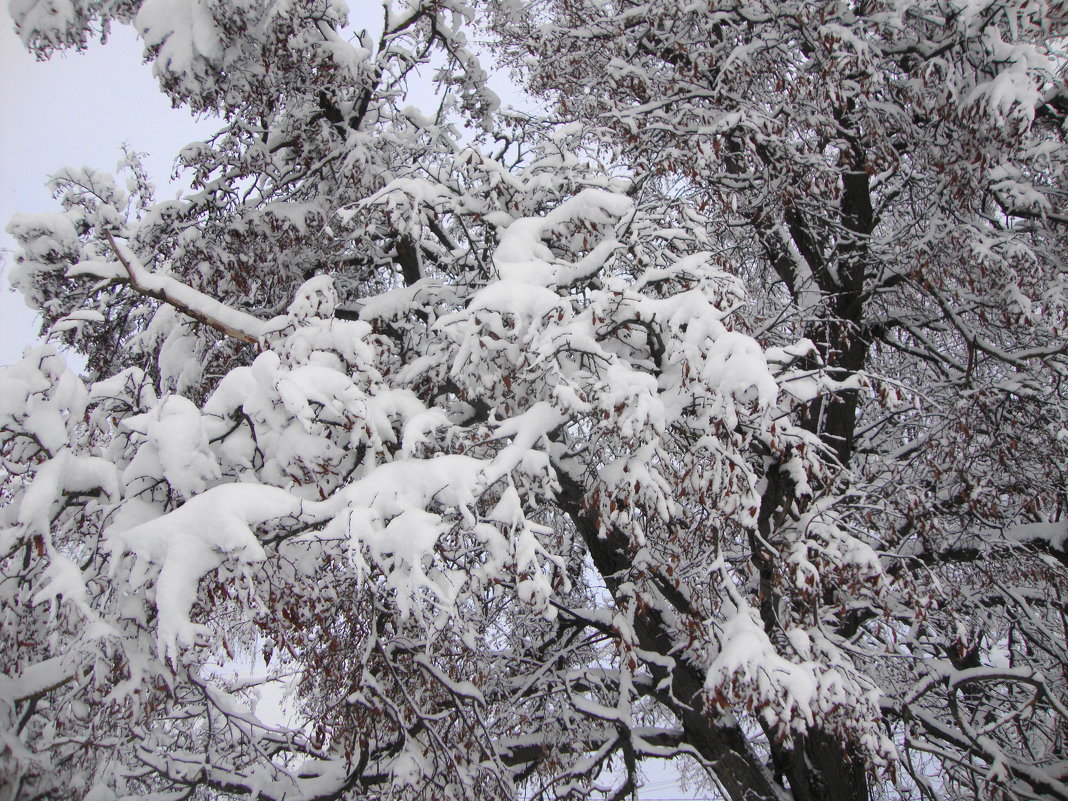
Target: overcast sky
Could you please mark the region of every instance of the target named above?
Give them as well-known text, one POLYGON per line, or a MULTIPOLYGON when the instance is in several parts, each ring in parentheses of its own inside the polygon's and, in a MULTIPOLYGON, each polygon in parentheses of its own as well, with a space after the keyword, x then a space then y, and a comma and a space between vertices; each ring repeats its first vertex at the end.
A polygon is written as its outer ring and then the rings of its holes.
MULTIPOLYGON (((90 166, 114 173, 122 142, 148 154, 146 161, 160 198, 175 194, 167 185, 174 157, 182 146, 212 131, 215 124, 210 120, 194 120, 186 110, 174 110, 158 89, 149 67, 142 63, 141 46, 128 26, 117 26, 108 45, 93 44, 86 53, 61 53, 46 62, 36 61, 23 47, 5 10, 0 10, 0 138, 0 232, 16 212, 49 212, 59 208, 44 185, 49 174, 64 166, 90 166)), ((9 289, 6 275, 13 261, 14 241, 4 232, 0 236, 3 260, 0 293, 0 364, 11 363, 34 338, 37 323, 20 296, 9 289)))

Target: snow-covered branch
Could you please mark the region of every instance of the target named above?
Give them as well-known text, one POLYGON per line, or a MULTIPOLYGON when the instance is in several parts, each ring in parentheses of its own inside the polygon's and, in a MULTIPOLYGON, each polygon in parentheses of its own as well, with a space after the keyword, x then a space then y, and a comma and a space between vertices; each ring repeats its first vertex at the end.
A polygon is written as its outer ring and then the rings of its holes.
POLYGON ((183 314, 224 334, 252 344, 258 344, 266 330, 266 324, 261 320, 231 307, 169 276, 150 273, 141 266, 134 257, 124 253, 110 231, 105 229, 105 234, 117 259, 123 267, 129 279, 129 285, 139 293, 171 305, 183 314))

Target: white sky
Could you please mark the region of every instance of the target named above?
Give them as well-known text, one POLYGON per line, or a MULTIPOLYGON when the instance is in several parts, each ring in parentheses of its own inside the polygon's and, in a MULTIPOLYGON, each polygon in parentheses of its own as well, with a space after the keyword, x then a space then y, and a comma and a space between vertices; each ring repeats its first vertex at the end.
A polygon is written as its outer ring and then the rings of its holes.
MULTIPOLYGON (((142 63, 141 46, 128 26, 116 26, 106 47, 96 43, 84 53, 58 53, 50 61, 38 62, 24 50, 6 13, 0 12, 0 161, 0 232, 16 212, 47 212, 59 208, 44 185, 49 175, 64 166, 90 166, 113 173, 121 155, 120 146, 125 140, 133 149, 149 153, 145 163, 157 187, 158 198, 175 194, 166 188, 174 157, 182 146, 213 131, 212 120, 195 121, 187 111, 173 109, 158 89, 149 68, 142 63)), ((5 233, 0 233, 0 269, 5 275, 0 281, 0 364, 12 363, 35 338, 37 324, 19 295, 9 289, 5 273, 13 261, 14 241, 5 233)))

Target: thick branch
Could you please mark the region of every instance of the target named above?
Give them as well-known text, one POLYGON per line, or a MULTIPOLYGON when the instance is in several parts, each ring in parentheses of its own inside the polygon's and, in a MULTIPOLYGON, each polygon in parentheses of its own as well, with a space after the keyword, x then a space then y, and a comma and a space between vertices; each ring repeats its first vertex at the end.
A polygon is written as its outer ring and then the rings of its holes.
POLYGON ((124 256, 110 231, 105 230, 105 234, 116 256, 129 277, 129 285, 139 293, 168 304, 184 314, 226 335, 256 345, 265 333, 265 324, 262 320, 235 309, 168 276, 150 273, 142 267, 124 256))
MULTIPOLYGON (((706 710, 704 695, 704 674, 700 666, 691 663, 677 651, 670 627, 653 604, 635 611, 634 628, 640 650, 661 655, 674 664, 669 670, 659 659, 646 665, 659 686, 664 688, 656 697, 682 722, 687 743, 711 765, 716 777, 733 801, 766 801, 789 798, 788 794, 774 779, 750 745, 747 736, 736 723, 721 724, 706 710)), ((558 499, 562 508, 572 520, 587 546, 595 566, 611 592, 617 596, 630 568, 630 561, 627 551, 628 539, 625 533, 614 527, 605 532, 600 531, 596 512, 585 507, 583 487, 563 470, 556 470, 561 489, 558 499)))

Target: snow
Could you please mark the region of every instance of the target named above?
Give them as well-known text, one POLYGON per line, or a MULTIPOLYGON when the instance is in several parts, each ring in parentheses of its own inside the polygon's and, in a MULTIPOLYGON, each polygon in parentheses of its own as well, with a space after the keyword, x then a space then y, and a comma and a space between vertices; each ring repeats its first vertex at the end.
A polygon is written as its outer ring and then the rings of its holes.
MULTIPOLYGON (((712 389, 744 401, 751 399, 761 406, 771 405, 778 393, 778 387, 768 371, 768 366, 763 351, 753 338, 734 332, 725 332, 707 345, 705 365, 702 376, 712 389)), ((730 413, 727 418, 729 426, 733 427, 736 418, 730 413)))
POLYGON ((100 312, 93 310, 79 310, 63 317, 51 326, 50 333, 59 333, 71 330, 79 330, 83 327, 85 323, 95 323, 104 322, 106 318, 100 312))
POLYGON ((301 322, 313 317, 324 318, 332 318, 338 302, 337 292, 334 287, 333 278, 328 275, 319 275, 305 281, 297 291, 288 309, 288 313, 291 320, 301 322))
POLYGON ((158 617, 156 625, 158 650, 161 657, 176 663, 182 648, 194 645, 211 630, 206 625, 191 623, 190 613, 197 596, 199 580, 226 562, 245 569, 267 558, 252 528, 270 520, 297 514, 301 505, 298 499, 278 488, 247 484, 227 484, 203 491, 176 509, 156 519, 125 528, 113 525, 104 535, 116 561, 126 552, 134 554, 137 559, 158 567, 154 594, 158 617))
POLYGON ((67 368, 66 362, 52 346, 40 345, 26 350, 21 361, 8 367, 0 368, 0 427, 8 427, 12 430, 23 430, 38 441, 49 453, 56 454, 68 443, 70 429, 84 413, 88 394, 82 381, 67 368))
POLYGON ((1062 520, 1057 522, 1041 522, 1018 524, 1008 529, 1005 533, 1006 537, 1010 540, 1023 543, 1034 542, 1042 542, 1047 544, 1055 550, 1064 551, 1068 550, 1068 521, 1062 520))
POLYGON ((50 548, 49 553, 49 564, 42 577, 48 582, 32 597, 32 603, 36 606, 47 601, 52 605, 52 614, 56 616, 61 600, 73 604, 90 624, 86 631, 87 638, 103 638, 105 634, 113 637, 117 629, 101 619, 90 598, 85 576, 79 567, 73 560, 50 548))
POLYGON ((112 503, 120 498, 119 478, 115 466, 103 458, 77 455, 64 448, 53 458, 38 467, 31 483, 25 492, 18 510, 18 521, 28 534, 49 534, 52 520, 58 505, 62 503, 66 494, 101 491, 112 503))
POLYGON ((126 418, 121 425, 141 436, 134 438, 134 442, 141 441, 136 455, 124 472, 123 481, 126 486, 135 487, 143 480, 151 482, 161 475, 181 498, 188 499, 202 492, 222 476, 220 467, 208 447, 208 435, 199 409, 190 400, 173 394, 165 398, 151 412, 126 418))
MULTIPOLYGON (((134 19, 134 26, 145 43, 146 51, 155 50, 157 54, 154 69, 158 75, 164 72, 181 73, 195 73, 199 58, 212 63, 220 61, 224 48, 224 39, 213 18, 210 6, 202 0, 144 0, 134 19)), ((190 74, 189 79, 196 77, 190 74)))
POLYGON ((65 259, 75 259, 80 251, 80 243, 77 232, 77 226, 80 221, 80 213, 76 212, 65 212, 33 214, 20 213, 13 216, 6 226, 6 230, 22 247, 29 258, 22 264, 16 264, 12 270, 9 280, 13 287, 19 288, 26 277, 31 264, 55 262, 65 259))
POLYGON ((551 232, 567 223, 580 220, 588 223, 607 224, 622 218, 633 206, 628 196, 599 189, 585 189, 541 217, 529 217, 512 221, 502 232, 494 256, 501 280, 537 286, 565 286, 600 268, 609 254, 615 249, 616 243, 610 239, 604 240, 596 246, 591 253, 574 263, 556 262, 543 240, 551 232))
POLYGON ((73 0, 52 0, 45 2, 38 0, 12 0, 9 6, 10 15, 17 23, 19 35, 25 44, 30 45, 37 37, 58 44, 63 42, 71 32, 80 27, 81 17, 73 0))
MULTIPOLYGON (((705 687, 710 699, 725 696, 732 701, 754 708, 774 730, 787 737, 790 732, 803 732, 819 720, 826 726, 838 715, 866 715, 873 719, 879 718, 879 694, 870 687, 858 684, 856 674, 851 675, 843 656, 820 635, 818 642, 823 653, 816 654, 812 633, 794 629, 786 633, 800 660, 796 662, 780 655, 767 636, 755 610, 742 607, 726 618, 716 632, 717 647, 711 655, 706 674, 705 687)), ((885 749, 890 743, 878 743, 878 749, 885 749)))
POLYGON ((82 260, 68 268, 65 272, 66 276, 74 278, 84 276, 90 276, 105 280, 123 279, 126 275, 120 264, 113 262, 87 259, 82 260))
POLYGON ((6 676, 0 673, 0 697, 9 704, 39 695, 48 689, 70 680, 73 676, 73 669, 66 659, 57 656, 33 664, 16 676, 6 676))
POLYGON ((1043 102, 1041 87, 1043 78, 1056 73, 1056 66, 1038 48, 1031 44, 1002 39, 1003 31, 995 26, 984 26, 984 43, 996 60, 998 71, 991 80, 979 83, 966 95, 965 102, 984 106, 994 121, 1002 124, 1012 118, 1028 125, 1033 122, 1036 110, 1043 102))
POLYGON ((385 523, 369 508, 351 508, 348 513, 349 533, 356 548, 353 552, 354 563, 366 574, 367 568, 362 555, 363 548, 385 575, 387 586, 394 590, 397 606, 403 618, 407 618, 420 598, 421 590, 427 589, 445 606, 450 605, 458 589, 442 577, 430 577, 424 569, 424 560, 430 559, 438 539, 448 528, 439 515, 416 509, 405 509, 385 523))

